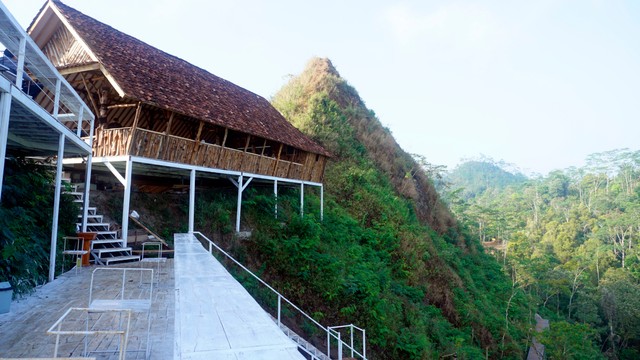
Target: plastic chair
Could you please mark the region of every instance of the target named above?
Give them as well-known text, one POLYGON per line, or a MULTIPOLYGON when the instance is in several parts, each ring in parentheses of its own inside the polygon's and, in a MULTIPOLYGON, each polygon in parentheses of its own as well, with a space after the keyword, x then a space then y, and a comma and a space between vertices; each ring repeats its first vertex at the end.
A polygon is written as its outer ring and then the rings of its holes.
POLYGON ((79 237, 74 237, 66 236, 62 238, 64 239, 63 248, 63 252, 62 271, 64 274, 64 256, 67 255, 75 256, 75 270, 77 276, 78 267, 81 267, 81 262, 82 256, 88 254, 88 250, 83 250, 83 238, 79 237), (75 242, 75 246, 72 246, 72 248, 67 248, 68 242, 75 242))

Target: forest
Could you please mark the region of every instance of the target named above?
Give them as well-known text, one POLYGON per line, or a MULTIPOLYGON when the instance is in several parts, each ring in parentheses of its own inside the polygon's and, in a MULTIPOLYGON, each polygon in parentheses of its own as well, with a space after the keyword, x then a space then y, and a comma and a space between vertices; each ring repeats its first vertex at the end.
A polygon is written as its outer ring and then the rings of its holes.
POLYGON ((528 177, 500 163, 487 158, 465 162, 442 176, 439 187, 454 213, 500 262, 511 279, 513 293, 520 292, 530 298, 540 315, 550 320, 550 330, 541 337, 552 358, 582 358, 637 359, 640 355, 640 253, 638 249, 640 238, 640 151, 618 149, 588 156, 585 166, 553 171, 547 175, 528 177))

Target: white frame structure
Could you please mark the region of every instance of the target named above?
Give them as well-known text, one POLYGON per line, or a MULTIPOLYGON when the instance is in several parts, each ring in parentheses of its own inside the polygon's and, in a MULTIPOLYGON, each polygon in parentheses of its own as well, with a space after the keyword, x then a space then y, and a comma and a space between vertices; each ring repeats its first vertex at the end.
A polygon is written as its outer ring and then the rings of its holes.
MULTIPOLYGON (((195 223, 195 193, 197 173, 206 173, 226 176, 238 189, 235 231, 240 232, 242 204, 242 195, 252 180, 256 179, 274 181, 274 195, 276 199, 276 205, 274 210, 276 218, 278 213, 277 202, 277 189, 278 183, 286 183, 300 186, 302 190, 300 196, 300 213, 303 217, 304 195, 304 186, 314 186, 320 188, 320 218, 323 219, 324 205, 323 184, 315 182, 269 176, 238 171, 226 170, 172 162, 135 156, 125 155, 124 156, 96 157, 92 159, 92 164, 103 164, 125 188, 124 194, 121 230, 121 239, 123 246, 127 246, 127 237, 129 221, 131 189, 132 178, 135 173, 135 164, 151 165, 167 168, 167 171, 174 170, 181 170, 189 173, 189 221, 188 225, 189 233, 193 234, 195 223), (125 175, 121 174, 114 165, 125 163, 125 175)), ((81 163, 82 159, 65 159, 64 163, 69 165, 81 163)))
MULTIPOLYGON (((0 2, 0 43, 13 54, 17 56, 15 83, 0 75, 0 201, 2 194, 2 186, 7 148, 10 138, 22 149, 33 151, 35 156, 50 156, 57 155, 57 159, 62 160, 68 154, 74 156, 88 156, 86 163, 88 175, 91 171, 92 135, 88 143, 80 138, 82 129, 87 121, 89 128, 93 129, 94 117, 91 111, 72 87, 51 63, 35 43, 22 28, 4 4, 0 2), (54 94, 52 114, 46 111, 21 89, 23 78, 27 71, 38 80, 39 86, 47 89, 54 94), (53 152, 44 145, 36 142, 24 141, 25 137, 17 133, 20 126, 28 134, 51 140, 57 137, 57 151, 53 152), (68 121, 69 117, 77 122, 77 132, 73 131, 58 121, 63 116, 68 121), (60 115, 61 103, 68 112, 60 115), (13 130, 10 126, 11 122, 17 127, 13 130)), ((55 278, 55 264, 57 249, 57 232, 62 181, 62 161, 58 161, 56 171, 54 209, 52 224, 49 275, 49 282, 55 278)), ((85 210, 82 220, 83 228, 86 228, 86 214, 89 185, 89 176, 85 184, 85 210)))

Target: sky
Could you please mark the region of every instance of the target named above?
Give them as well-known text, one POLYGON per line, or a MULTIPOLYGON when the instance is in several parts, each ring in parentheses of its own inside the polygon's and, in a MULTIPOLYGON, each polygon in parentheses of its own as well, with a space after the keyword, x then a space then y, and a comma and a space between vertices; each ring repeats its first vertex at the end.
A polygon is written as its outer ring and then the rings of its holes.
MULTIPOLYGON (((511 1, 471 0, 359 1, 242 0, 230 1, 206 0, 112 0, 107 1, 65 0, 66 4, 164 51, 171 53, 268 99, 276 93, 291 76, 301 72, 313 56, 328 57, 343 77, 351 84, 406 151, 425 156, 429 162, 453 168, 462 160, 484 156, 514 164, 526 173, 545 174, 552 170, 583 165, 587 154, 622 148, 640 150, 640 0, 563 0, 511 1)), ((1 0, 25 28, 31 21, 45 0, 1 0)))

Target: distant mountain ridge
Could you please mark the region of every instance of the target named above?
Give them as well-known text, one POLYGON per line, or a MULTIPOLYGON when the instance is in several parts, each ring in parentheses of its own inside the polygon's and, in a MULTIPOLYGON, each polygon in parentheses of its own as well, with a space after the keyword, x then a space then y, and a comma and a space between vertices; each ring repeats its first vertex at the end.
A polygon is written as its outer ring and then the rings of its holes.
POLYGON ((445 176, 445 181, 451 183, 453 188, 462 188, 464 197, 467 199, 479 196, 489 189, 503 189, 511 185, 523 184, 528 178, 523 174, 516 170, 506 169, 498 163, 491 160, 470 160, 459 165, 445 176))

